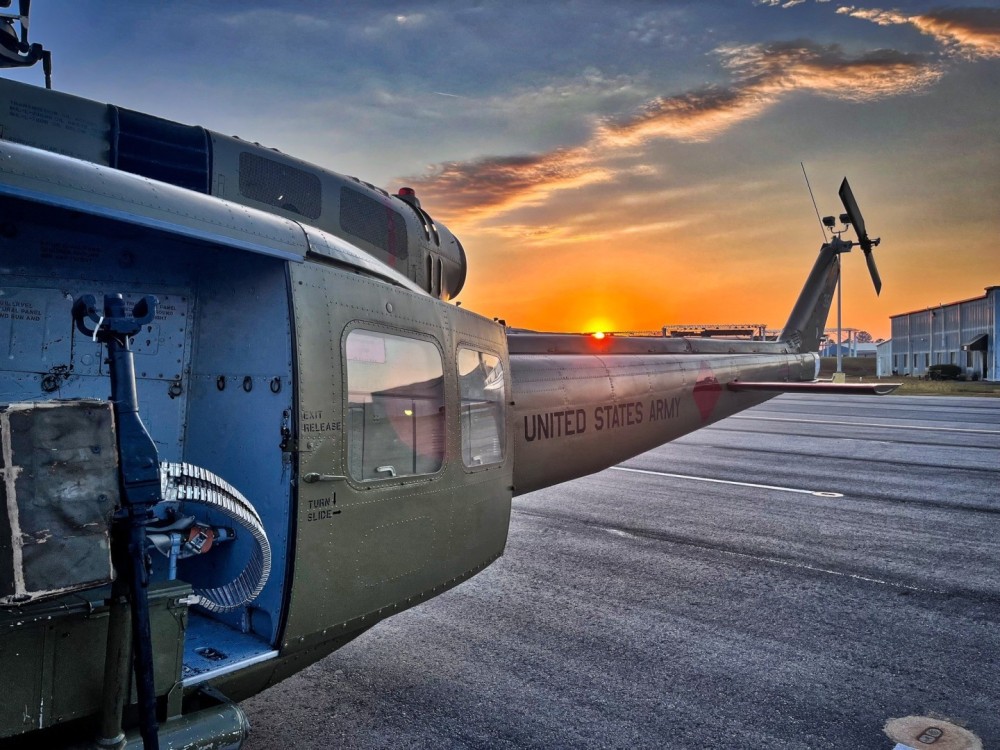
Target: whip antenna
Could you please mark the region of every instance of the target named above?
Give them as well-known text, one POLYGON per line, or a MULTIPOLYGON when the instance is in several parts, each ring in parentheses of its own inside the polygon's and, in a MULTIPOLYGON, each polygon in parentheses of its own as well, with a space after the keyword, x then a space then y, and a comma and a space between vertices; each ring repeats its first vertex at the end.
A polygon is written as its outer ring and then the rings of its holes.
POLYGON ((823 222, 816 202, 814 196, 803 162, 800 161, 800 166, 802 170, 810 197, 812 201, 818 222, 820 223, 824 245, 828 240, 826 232, 826 228, 823 222))

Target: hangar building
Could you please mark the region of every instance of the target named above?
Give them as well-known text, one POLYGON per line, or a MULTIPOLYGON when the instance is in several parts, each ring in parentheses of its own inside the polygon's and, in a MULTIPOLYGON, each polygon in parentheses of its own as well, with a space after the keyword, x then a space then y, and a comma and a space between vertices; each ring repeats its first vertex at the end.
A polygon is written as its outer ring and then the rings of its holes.
POLYGON ((891 340, 879 346, 878 375, 883 376, 895 374, 902 375, 923 376, 931 364, 956 364, 963 368, 967 378, 1000 381, 1000 362, 998 358, 997 338, 1000 333, 1000 286, 989 286, 983 296, 891 316, 891 340))

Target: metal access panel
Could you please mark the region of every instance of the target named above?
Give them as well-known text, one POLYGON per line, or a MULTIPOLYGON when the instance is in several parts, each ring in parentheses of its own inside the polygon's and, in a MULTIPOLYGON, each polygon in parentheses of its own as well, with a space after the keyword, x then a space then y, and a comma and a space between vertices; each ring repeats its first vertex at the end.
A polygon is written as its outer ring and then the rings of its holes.
POLYGON ((0 606, 18 605, 108 583, 112 578, 109 540, 111 516, 118 501, 118 466, 113 414, 109 401, 80 400, 67 402, 51 401, 0 406, 0 474, 0 606))
MULTIPOLYGON (((103 366, 102 346, 73 329, 71 312, 74 299, 84 291, 76 290, 0 285, 0 356, 6 355, 5 371, 51 374, 59 379, 42 383, 42 388, 55 387, 72 375, 107 377, 107 368, 103 366)), ((189 313, 187 296, 161 293, 156 294, 159 301, 155 319, 136 335, 131 342, 136 361, 137 376, 163 380, 181 379, 184 364, 189 313)), ((128 307, 140 300, 141 294, 125 294, 125 302, 128 307)))
POLYGON ((107 105, 67 94, 4 79, 0 84, 0 138, 105 165, 109 159, 110 112, 107 105))
MULTIPOLYGON (((6 680, 6 692, 0 702, 0 745, 7 746, 2 739, 57 725, 65 721, 95 715, 101 709, 109 611, 106 601, 110 591, 106 586, 15 609, 0 608, 0 661, 6 680)), ((180 679, 188 618, 187 601, 192 587, 179 581, 151 585, 149 598, 156 695, 164 696, 180 679)), ((133 685, 126 701, 135 703, 135 690, 133 685)))
MULTIPOLYGON (((0 402, 40 401, 46 399, 101 399, 110 396, 110 380, 102 346, 74 328, 71 312, 74 299, 85 293, 93 293, 102 301, 104 293, 120 291, 123 284, 93 283, 66 280, 64 285, 55 288, 49 279, 47 286, 30 286, 24 281, 18 284, 0 284, 0 361, 4 362, 0 375, 0 402)), ((186 371, 191 346, 193 305, 190 292, 182 288, 151 285, 141 293, 125 292, 125 302, 128 309, 146 293, 153 293, 159 300, 156 317, 131 340, 131 348, 134 354, 141 419, 153 436, 163 460, 180 460, 187 398, 186 371)), ((62 259, 57 255, 50 260, 57 264, 62 259)))

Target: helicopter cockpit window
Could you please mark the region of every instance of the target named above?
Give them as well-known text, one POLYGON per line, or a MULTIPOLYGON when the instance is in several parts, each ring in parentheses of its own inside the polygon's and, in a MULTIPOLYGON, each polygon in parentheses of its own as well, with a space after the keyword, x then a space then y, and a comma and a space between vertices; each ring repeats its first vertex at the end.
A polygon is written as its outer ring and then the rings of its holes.
POLYGON ((503 367, 501 360, 495 355, 467 348, 458 348, 458 365, 460 386, 462 453, 465 466, 472 467, 503 462, 505 447, 505 406, 506 402, 503 367))
POLYGON ((442 360, 439 349, 428 341, 392 334, 358 329, 350 332, 346 340, 348 407, 348 464, 351 477, 357 480, 374 480, 434 473, 443 465, 445 446, 445 404, 442 360))

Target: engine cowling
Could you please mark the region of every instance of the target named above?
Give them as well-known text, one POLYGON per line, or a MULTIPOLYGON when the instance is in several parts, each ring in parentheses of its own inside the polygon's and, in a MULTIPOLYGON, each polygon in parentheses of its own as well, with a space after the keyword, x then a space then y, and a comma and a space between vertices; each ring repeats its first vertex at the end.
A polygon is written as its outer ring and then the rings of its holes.
POLYGON ((0 138, 79 158, 277 214, 338 236, 408 277, 432 295, 446 301, 458 296, 467 276, 467 258, 460 242, 446 227, 434 221, 421 206, 412 189, 404 188, 396 195, 358 179, 333 172, 255 143, 142 113, 12 81, 0 79, 0 138), (59 112, 60 117, 41 124, 23 113, 34 111, 59 112), (74 123, 72 127, 62 125, 63 120, 74 123))

